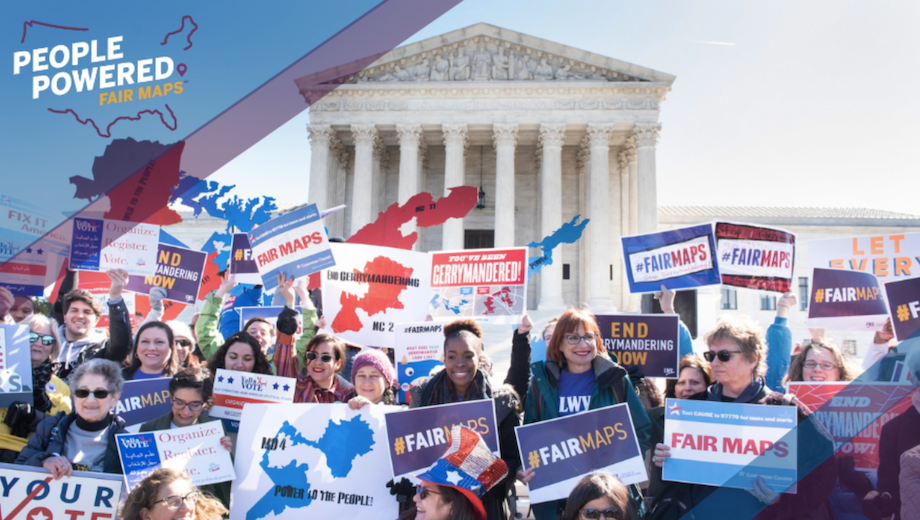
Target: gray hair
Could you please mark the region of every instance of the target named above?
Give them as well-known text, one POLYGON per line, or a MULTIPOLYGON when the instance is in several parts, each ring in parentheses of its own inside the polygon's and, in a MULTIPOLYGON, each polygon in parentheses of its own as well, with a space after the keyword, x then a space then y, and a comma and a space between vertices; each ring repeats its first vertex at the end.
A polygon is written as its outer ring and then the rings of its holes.
POLYGON ((766 374, 768 346, 762 329, 758 324, 746 316, 727 316, 720 317, 714 328, 703 337, 705 342, 710 348, 716 341, 731 341, 736 343, 745 359, 749 362, 756 362, 752 372, 753 377, 762 377, 766 374))
POLYGON ((41 314, 34 314, 23 320, 22 324, 27 324, 31 333, 36 329, 49 325, 51 330, 51 335, 54 339, 50 353, 49 359, 56 360, 59 356, 62 344, 60 336, 59 325, 55 319, 41 314))
POLYGON ((68 384, 73 394, 77 388, 82 378, 87 375, 98 375, 103 377, 107 382, 110 391, 117 394, 121 393, 123 388, 124 380, 121 367, 115 362, 100 358, 96 358, 85 362, 79 365, 72 373, 68 379, 68 384))

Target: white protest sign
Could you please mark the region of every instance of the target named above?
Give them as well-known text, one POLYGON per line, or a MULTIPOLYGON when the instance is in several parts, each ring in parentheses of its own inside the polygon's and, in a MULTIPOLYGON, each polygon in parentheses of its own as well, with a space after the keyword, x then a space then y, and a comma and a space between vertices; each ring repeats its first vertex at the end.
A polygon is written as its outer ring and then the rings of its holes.
POLYGON ((2 520, 112 520, 116 518, 122 487, 122 475, 91 472, 73 471, 72 476, 55 480, 45 468, 0 463, 0 511, 4 515, 2 520))
POLYGON ((124 269, 131 275, 154 276, 156 272, 156 266, 159 237, 159 225, 129 222, 106 219, 94 219, 74 218, 71 248, 71 269, 92 271, 108 271, 114 269, 124 269))
POLYGON ((443 324, 431 322, 414 323, 397 325, 395 337, 395 356, 399 386, 399 402, 409 402, 408 393, 411 388, 421 384, 427 380, 432 369, 443 364, 441 360, 444 341, 443 324))
POLYGON ((213 389, 214 405, 209 412, 210 417, 239 420, 243 409, 244 405, 255 403, 292 403, 296 386, 296 379, 291 378, 218 369, 216 375, 213 389))
POLYGON ((808 254, 810 268, 842 269, 866 272, 874 275, 881 283, 920 276, 920 233, 893 233, 867 236, 814 240, 808 241, 808 254))

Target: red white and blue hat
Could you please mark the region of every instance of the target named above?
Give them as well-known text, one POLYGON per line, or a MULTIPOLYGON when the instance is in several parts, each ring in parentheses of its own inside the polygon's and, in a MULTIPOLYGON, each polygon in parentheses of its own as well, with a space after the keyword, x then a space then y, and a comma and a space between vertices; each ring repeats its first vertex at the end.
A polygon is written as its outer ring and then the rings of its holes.
POLYGON ((485 520, 486 514, 481 498, 484 494, 507 476, 508 468, 505 462, 493 454, 477 432, 461 425, 454 425, 451 431, 451 443, 446 452, 424 473, 416 476, 420 480, 441 486, 451 487, 463 493, 473 505, 479 519, 485 520))

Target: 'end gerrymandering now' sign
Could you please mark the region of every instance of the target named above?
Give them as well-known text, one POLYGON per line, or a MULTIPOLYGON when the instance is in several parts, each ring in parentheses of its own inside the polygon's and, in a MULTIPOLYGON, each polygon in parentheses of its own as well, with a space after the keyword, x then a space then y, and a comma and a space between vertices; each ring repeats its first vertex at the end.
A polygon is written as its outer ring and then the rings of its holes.
POLYGON ((807 325, 812 328, 824 328, 834 330, 882 330, 888 317, 888 309, 877 279, 874 275, 857 271, 815 268, 812 277, 813 285, 808 310, 807 325))
POLYGON ((54 480, 49 471, 42 468, 19 465, 0 463, 0 510, 3 514, 3 520, 63 520, 67 519, 88 520, 105 520, 117 518, 118 508, 122 486, 122 475, 91 472, 73 471, 72 476, 54 480))
POLYGON ((165 289, 167 294, 165 299, 186 304, 194 304, 197 298, 202 279, 207 253, 160 243, 158 247, 156 266, 156 274, 152 276, 130 276, 125 289, 139 293, 148 293, 154 287, 160 287, 165 289))
POLYGON ((883 286, 886 292, 893 330, 898 341, 903 341, 920 330, 920 277, 894 282, 888 282, 883 286))
POLYGON ((534 469, 534 477, 528 484, 531 503, 538 503, 567 498, 578 481, 586 474, 599 470, 605 470, 615 475, 626 485, 644 481, 647 475, 628 407, 626 403, 514 428, 524 468, 534 469))
POLYGON ((633 368, 646 377, 674 379, 678 377, 679 351, 679 316, 670 314, 639 315, 633 314, 622 315, 597 315, 596 319, 605 347, 609 353, 616 355, 620 365, 629 370, 633 368))
POLYGON ((717 255, 723 285, 728 285, 784 293, 791 291, 795 256, 795 235, 781 230, 750 225, 718 222, 714 225, 717 244, 717 255))
POLYGON ((766 486, 777 492, 792 492, 797 481, 797 435, 788 435, 797 426, 797 408, 793 406, 771 406, 688 400, 666 399, 664 443, 670 446, 671 457, 665 460, 662 475, 663 480, 746 489, 753 489, 753 482, 760 477, 766 486))
POLYGON ((429 314, 436 320, 449 320, 467 317, 493 323, 515 323, 526 312, 527 268, 527 248, 514 248, 510 249, 482 249, 432 253, 431 284, 431 294, 429 302, 429 314))
POLYGON ((624 257, 631 293, 646 293, 659 292, 662 284, 669 289, 682 289, 721 284, 719 265, 715 257, 715 242, 711 223, 685 228, 622 238, 624 257))

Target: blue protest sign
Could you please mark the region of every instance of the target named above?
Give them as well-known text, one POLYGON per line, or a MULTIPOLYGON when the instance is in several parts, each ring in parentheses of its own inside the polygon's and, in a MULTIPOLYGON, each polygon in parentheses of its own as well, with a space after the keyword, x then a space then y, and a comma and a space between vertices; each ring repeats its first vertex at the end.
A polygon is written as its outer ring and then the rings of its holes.
POLYGON ((31 348, 29 338, 29 328, 25 325, 0 325, 0 408, 6 408, 14 402, 19 401, 33 404, 31 353, 31 348))
POLYGON ((679 362, 679 317, 675 314, 661 314, 647 315, 626 314, 622 315, 595 315, 607 352, 617 355, 618 363, 629 370, 634 368, 645 377, 678 378, 677 370, 679 362))
POLYGON ((718 262, 714 256, 715 242, 711 223, 685 228, 622 238, 624 257, 631 293, 646 293, 659 292, 662 284, 669 289, 682 289, 721 284, 721 279, 718 262))
POLYGON ((117 435, 117 446, 121 460, 127 487, 129 491, 133 489, 150 473, 162 465, 157 448, 153 433, 143 433, 139 434, 127 434, 117 435))
POLYGON ((808 310, 807 325, 811 328, 824 328, 834 330, 880 330, 884 325, 888 317, 888 309, 880 286, 876 277, 872 273, 834 269, 814 268, 813 273, 813 285, 808 310))
POLYGON ((526 468, 534 470, 534 477, 528 484, 531 503, 538 503, 566 498, 582 476, 597 470, 604 470, 613 473, 626 485, 647 480, 647 475, 628 407, 626 403, 515 428, 522 460, 526 468))
POLYGON ((386 419, 389 452, 394 477, 405 475, 430 467, 448 448, 450 441, 450 430, 454 425, 462 424, 478 432, 492 452, 500 456, 498 441, 494 404, 492 399, 481 400, 411 409, 387 414, 386 419))
POLYGON ((740 404, 705 401, 666 399, 664 443, 670 446, 671 457, 664 462, 662 478, 666 480, 745 489, 752 489, 754 481, 760 477, 770 489, 780 492, 792 492, 797 481, 797 448, 796 435, 788 435, 797 425, 797 408, 793 406, 767 406, 755 404, 740 404))
POLYGON ((168 390, 169 378, 157 378, 146 380, 128 381, 124 383, 121 396, 116 406, 115 413, 126 422, 127 431, 136 433, 144 422, 157 418, 171 411, 171 403, 168 390))
POLYGON ((71 244, 70 269, 99 270, 99 255, 102 248, 102 236, 104 223, 102 219, 94 219, 74 218, 73 225, 73 236, 71 244))

